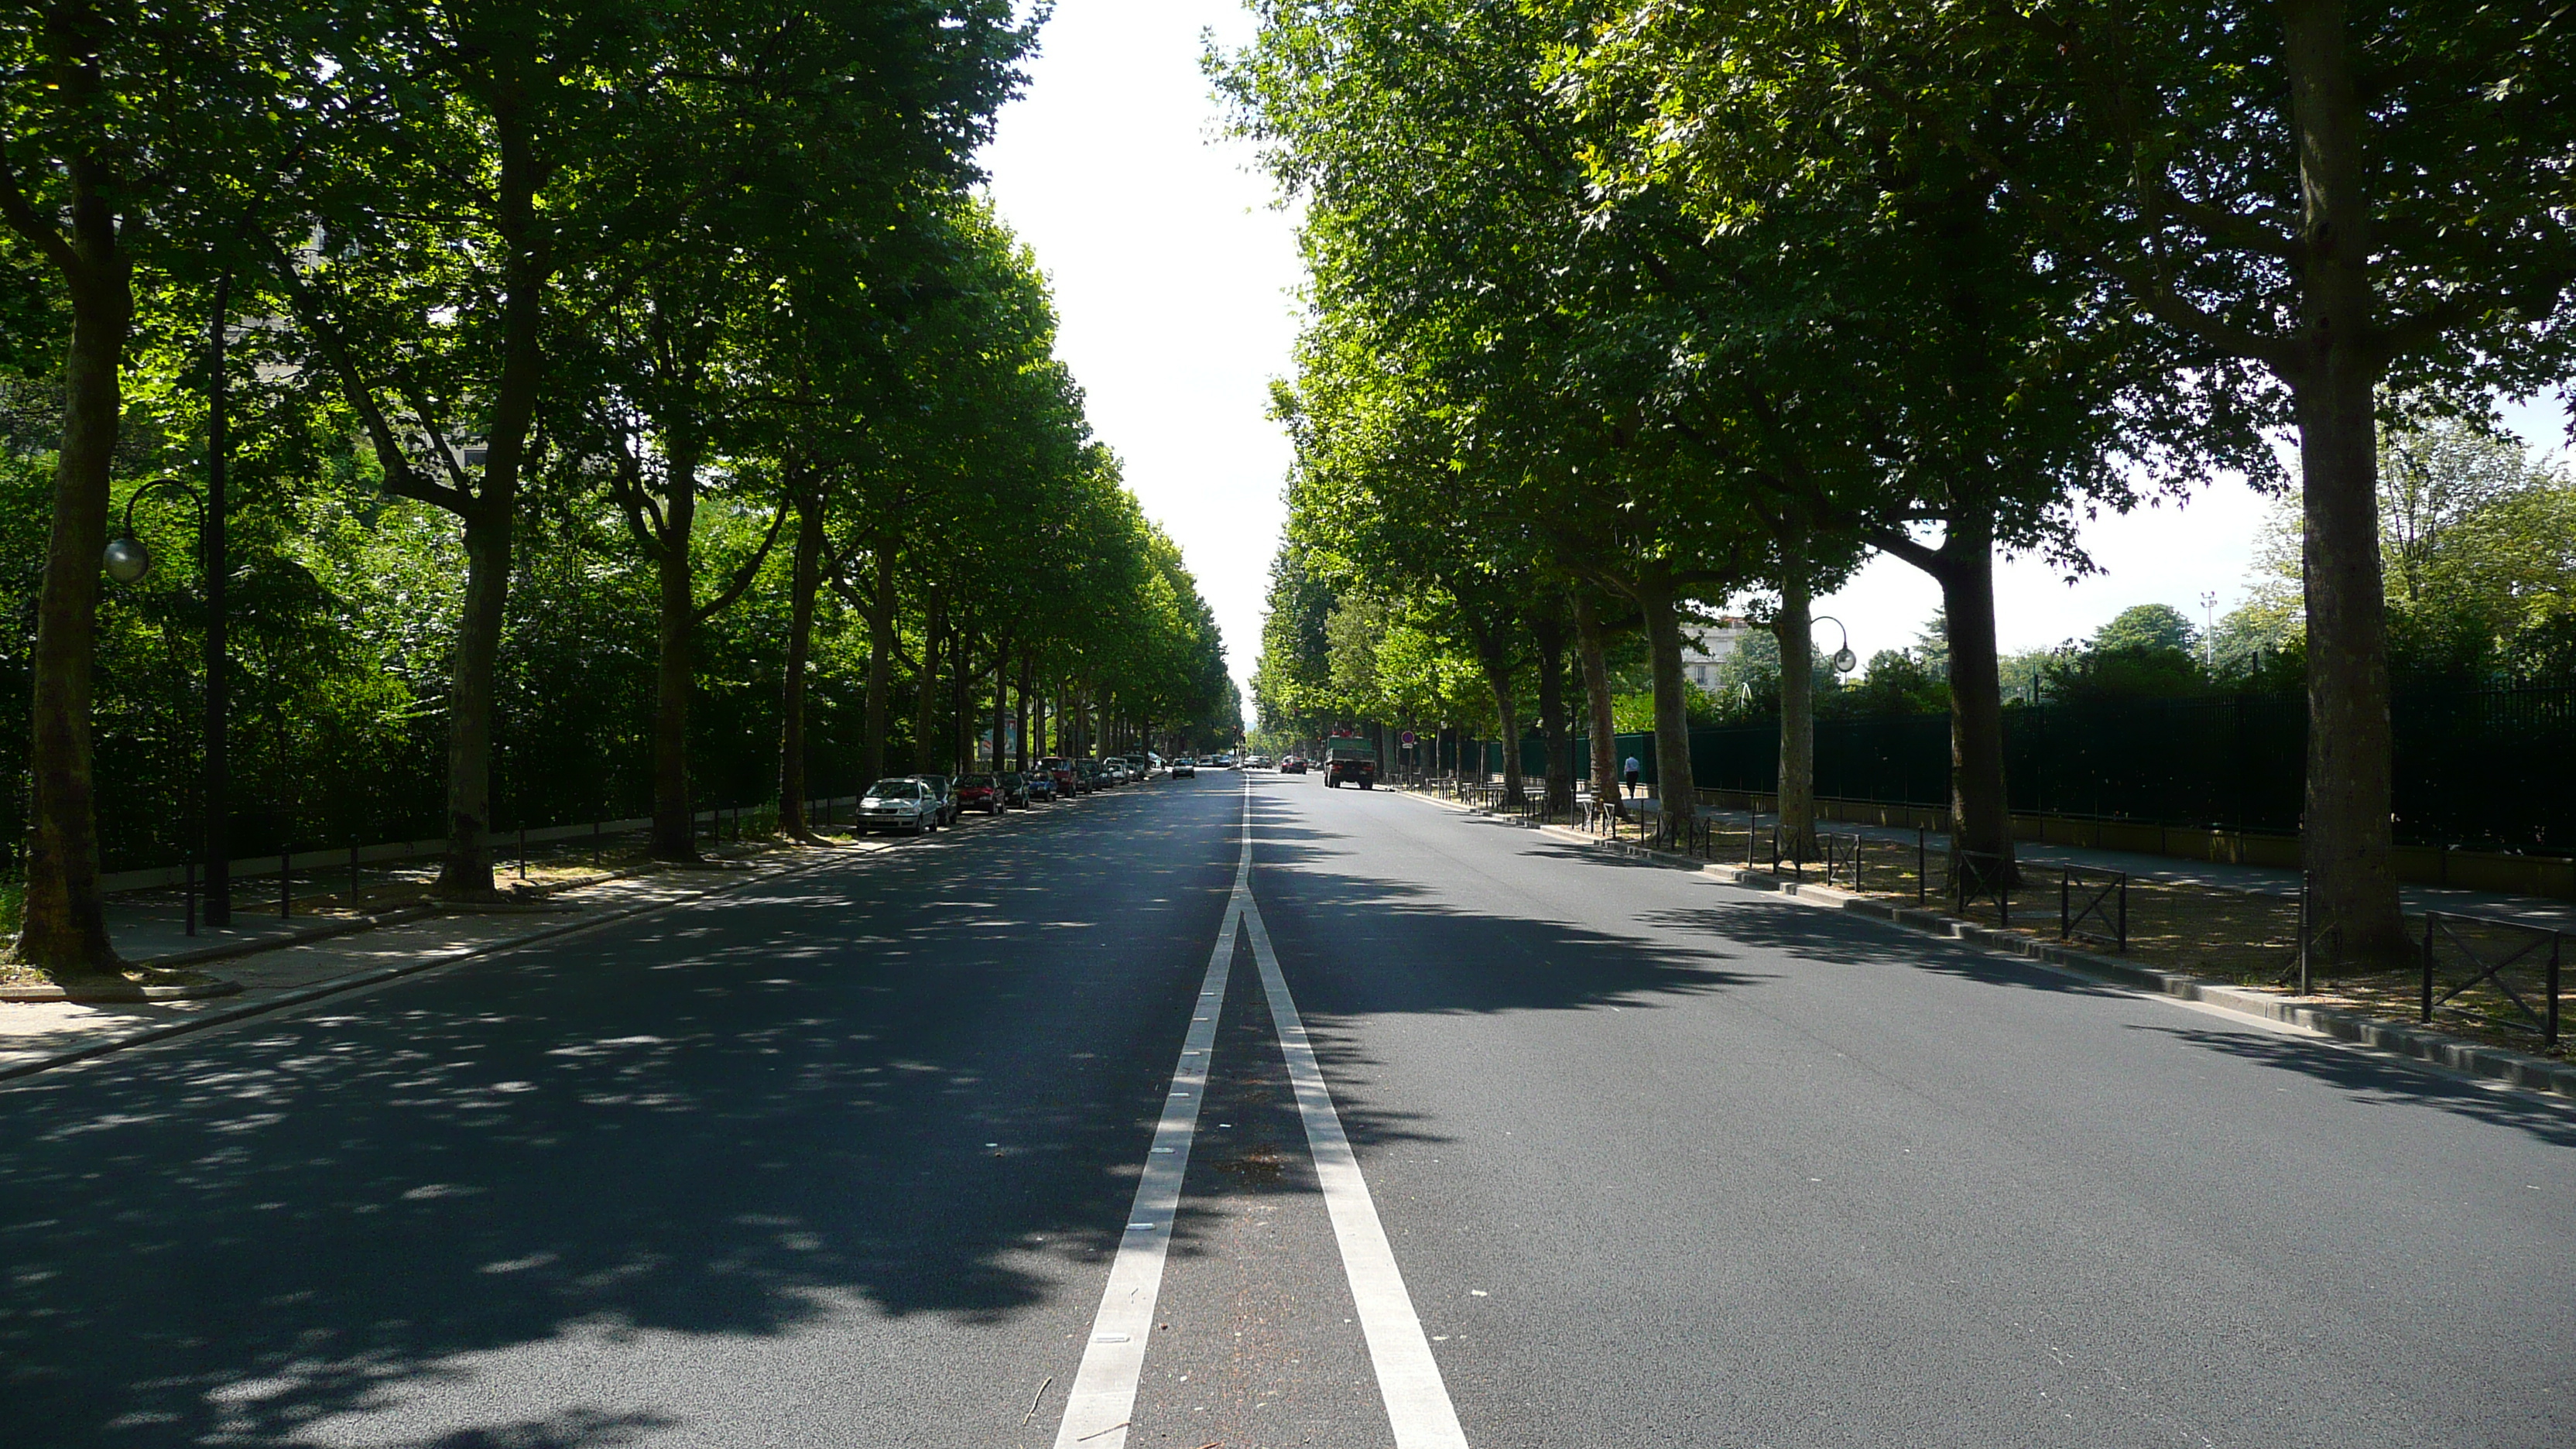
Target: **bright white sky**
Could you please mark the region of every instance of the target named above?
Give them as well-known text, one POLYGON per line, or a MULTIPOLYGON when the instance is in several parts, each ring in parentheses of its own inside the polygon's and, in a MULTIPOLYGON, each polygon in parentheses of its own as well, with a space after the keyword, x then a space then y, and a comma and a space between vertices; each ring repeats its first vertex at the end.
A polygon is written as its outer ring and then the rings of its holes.
MULTIPOLYGON (((996 141, 982 155, 998 207, 1051 277, 1062 322, 1059 351, 1085 389, 1093 427, 1124 459, 1129 487, 1182 549, 1224 632, 1232 673, 1247 681, 1257 655, 1268 568, 1279 539, 1289 447, 1267 413, 1269 380, 1288 373, 1298 317, 1294 216, 1273 207, 1274 193, 1245 145, 1219 135, 1217 105, 1199 68, 1202 30, 1231 47, 1250 38, 1251 16, 1234 0, 1059 0, 1023 97, 1002 112, 996 141)), ((2071 586, 2038 559, 1998 563, 1999 644, 2010 652, 2083 637, 2132 604, 2166 602, 2200 621, 2205 590, 2222 616, 2245 596, 2256 540, 2272 505, 2242 485, 2228 482, 2189 501, 2089 523, 2082 539, 2101 571, 2071 586)), ((1939 603, 1938 586, 1914 568, 1882 556, 1817 609, 1845 621, 1859 655, 1908 645, 1939 603)), ((2506 410, 2508 419, 2533 447, 2566 448, 2566 414, 2545 403, 2506 410)))

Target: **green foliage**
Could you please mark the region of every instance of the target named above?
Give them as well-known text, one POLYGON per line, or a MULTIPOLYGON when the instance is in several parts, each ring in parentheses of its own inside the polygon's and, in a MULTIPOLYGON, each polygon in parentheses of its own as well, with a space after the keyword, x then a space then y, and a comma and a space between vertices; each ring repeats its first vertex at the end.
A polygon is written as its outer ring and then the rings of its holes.
MULTIPOLYGON (((67 116, 28 65, 5 88, 27 156, 109 134, 123 159, 166 162, 120 194, 139 259, 114 501, 164 477, 202 488, 208 421, 204 343, 218 274, 229 279, 232 836, 236 852, 441 833, 466 562, 459 520, 501 515, 512 543, 493 692, 493 819, 500 828, 643 813, 650 797, 662 549, 677 537, 690 551, 693 792, 725 803, 775 795, 793 614, 792 548, 761 545, 799 490, 817 505, 829 584, 813 602, 804 708, 810 790, 853 789, 870 728, 868 679, 905 684, 930 702, 882 721, 894 751, 974 733, 996 675, 1026 668, 1047 704, 1210 746, 1242 728, 1213 616, 1173 544, 1142 515, 1055 352, 1055 313, 1036 260, 971 192, 972 161, 1034 35, 1003 0, 775 6, 566 1, 438 12, 379 5, 118 11, 101 109, 67 116)), ((141 583, 104 591, 95 677, 99 807, 109 870, 171 861, 189 839, 203 698, 203 596, 191 507, 157 489, 134 512, 161 565, 141 583)), ((31 636, 61 408, 62 290, 23 239, 0 245, 0 753, 25 762, 31 636)), ((22 839, 26 783, 14 769, 0 798, 0 839, 22 839)), ((51 208, 59 168, 21 169, 51 208)))
POLYGON ((2102 654, 2192 654, 2199 645, 2199 631, 2183 613, 2169 605, 2148 604, 2129 607, 2097 630, 2089 644, 2090 651, 2102 654))

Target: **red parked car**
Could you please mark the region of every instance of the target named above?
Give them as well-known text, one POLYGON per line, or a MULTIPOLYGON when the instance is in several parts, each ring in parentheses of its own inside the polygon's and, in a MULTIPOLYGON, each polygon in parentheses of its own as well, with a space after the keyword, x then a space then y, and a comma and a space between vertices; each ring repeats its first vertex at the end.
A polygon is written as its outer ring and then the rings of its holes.
POLYGON ((1004 813, 1007 807, 995 776, 988 774, 970 774, 958 778, 955 783, 956 803, 960 811, 972 809, 994 814, 1004 813))

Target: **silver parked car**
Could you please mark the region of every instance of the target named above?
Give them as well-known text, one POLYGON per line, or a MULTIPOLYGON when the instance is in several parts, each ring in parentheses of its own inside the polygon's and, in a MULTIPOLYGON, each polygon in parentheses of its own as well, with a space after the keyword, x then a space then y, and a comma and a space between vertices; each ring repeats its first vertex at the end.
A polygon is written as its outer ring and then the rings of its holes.
POLYGON ((937 829, 940 823, 938 797, 920 780, 906 777, 881 780, 870 786, 860 801, 854 826, 861 832, 896 831, 916 837, 937 829))

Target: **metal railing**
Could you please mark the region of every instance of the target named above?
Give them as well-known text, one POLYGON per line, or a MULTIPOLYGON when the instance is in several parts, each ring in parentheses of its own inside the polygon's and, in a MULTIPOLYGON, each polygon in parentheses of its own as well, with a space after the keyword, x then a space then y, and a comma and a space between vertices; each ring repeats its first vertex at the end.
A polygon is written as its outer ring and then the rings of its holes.
POLYGON ((2014 863, 2011 858, 1999 854, 1961 850, 1954 845, 1949 854, 1948 889, 1952 905, 1952 914, 1964 919, 1969 916, 1971 907, 1981 901, 1990 901, 1996 909, 1999 927, 2010 928, 2010 890, 2014 882, 2014 863))
POLYGON ((2452 1004, 2479 986, 2489 986, 2515 1009, 2516 1016, 2489 1023, 2536 1033, 2546 1045, 2555 1046, 2559 1038, 2561 979, 2565 932, 2492 917, 2446 912, 2426 912, 2421 954, 2420 1020, 2429 1024, 2437 1008, 2468 1014, 2468 1008, 2452 1004), (2539 1006, 2527 1000, 2505 973, 2527 962, 2540 971, 2539 1006), (2445 959, 2474 970, 2468 979, 2454 983, 2438 981, 2445 959), (2501 933, 2508 941, 2489 944, 2475 939, 2479 933, 2501 933), (2518 937, 2522 944, 2506 949, 2518 937))
POLYGON ((1846 835, 1820 834, 1818 838, 1824 859, 1825 884, 1857 891, 1861 889, 1866 840, 1858 831, 1846 835))
POLYGON ((2082 938, 2104 942, 2125 954, 2128 940, 2128 876, 2126 872, 2075 866, 2055 866, 2060 874, 2060 940, 2082 938))

